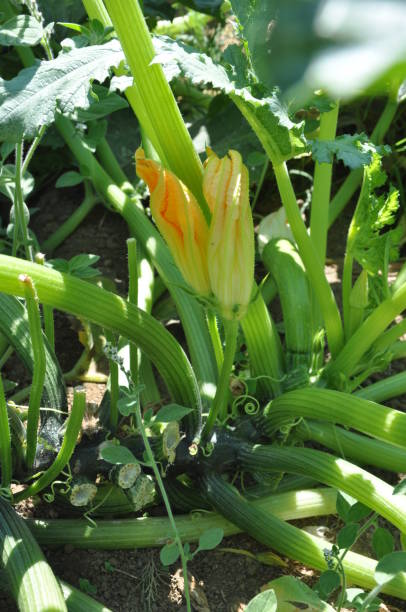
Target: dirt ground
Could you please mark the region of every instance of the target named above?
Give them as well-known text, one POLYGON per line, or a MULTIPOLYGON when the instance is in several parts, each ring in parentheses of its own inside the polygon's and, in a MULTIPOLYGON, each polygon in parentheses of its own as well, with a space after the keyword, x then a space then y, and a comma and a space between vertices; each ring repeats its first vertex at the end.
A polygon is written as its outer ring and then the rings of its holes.
MULTIPOLYGON (((110 551, 76 550, 68 546, 58 550, 44 550, 57 576, 75 586, 80 587, 115 612, 154 611, 167 612, 187 610, 182 595, 183 585, 178 565, 171 566, 170 572, 162 567, 157 550, 110 551)), ((242 612, 249 601, 270 580, 286 573, 299 577, 311 584, 317 580, 317 573, 289 560, 286 568, 264 565, 242 554, 216 550, 199 554, 189 566, 194 609, 200 612, 242 612)), ((55 252, 54 256, 67 258, 84 251, 100 255, 98 266, 107 277, 113 279, 120 294, 125 295, 127 289, 126 270, 126 245, 127 229, 123 219, 98 206, 67 241, 55 252)), ((32 225, 40 241, 50 235, 70 214, 80 201, 82 191, 79 187, 71 190, 46 190, 39 199, 40 214, 32 218, 32 225)), ((56 336, 56 351, 65 372, 71 368, 81 353, 73 319, 58 314, 56 336)), ((330 256, 329 274, 332 285, 338 285, 341 262, 335 258, 341 254, 346 221, 344 216, 335 230, 330 256)), ((265 549, 250 537, 239 535, 224 540, 220 546, 238 550, 257 552, 265 549)), ((86 382, 87 402, 100 403, 105 386, 86 382)), ((23 512, 32 516, 57 516, 57 511, 43 504, 36 507, 26 505, 23 512)), ((12 612, 17 608, 7 596, 0 593, 0 610, 12 612)), ((406 603, 385 598, 390 610, 406 610, 406 603)), ((331 517, 317 521, 337 529, 337 518, 331 517)), ((396 407, 405 407, 405 398, 399 398, 396 407)), ((305 523, 316 524, 315 518, 305 523)))

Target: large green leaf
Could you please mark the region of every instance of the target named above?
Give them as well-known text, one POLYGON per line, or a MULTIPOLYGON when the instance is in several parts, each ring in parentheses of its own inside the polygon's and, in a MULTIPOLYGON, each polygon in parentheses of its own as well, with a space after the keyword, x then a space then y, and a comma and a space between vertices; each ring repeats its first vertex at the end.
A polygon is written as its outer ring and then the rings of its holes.
POLYGON ((320 140, 310 141, 313 158, 320 163, 332 163, 334 156, 348 167, 354 169, 369 165, 372 162, 373 154, 377 152, 382 155, 390 152, 390 147, 386 146, 377 146, 370 142, 365 134, 345 134, 337 137, 335 140, 320 140))
POLYGON ((33 46, 39 43, 43 35, 43 30, 41 25, 34 17, 27 15, 17 15, 1 25, 0 34, 0 45, 9 46, 33 46))
POLYGON ((196 85, 207 84, 229 95, 257 134, 263 144, 266 143, 268 152, 272 151, 272 162, 278 163, 291 158, 305 149, 306 144, 303 134, 303 123, 294 123, 290 118, 286 107, 279 98, 277 90, 265 93, 249 86, 249 72, 245 57, 241 49, 236 46, 229 47, 225 56, 226 67, 216 63, 208 56, 187 45, 167 37, 155 37, 154 42, 155 49, 157 54, 153 61, 161 64, 169 81, 176 77, 183 76, 189 79, 196 85))
POLYGON ((13 79, 9 81, 0 80, 0 139, 16 141, 22 137, 34 137, 40 126, 49 125, 54 121, 55 113, 72 114, 76 108, 88 109, 92 102, 91 91, 91 78, 103 82, 108 75, 110 67, 119 65, 124 56, 118 41, 114 40, 102 45, 97 45, 60 54, 56 59, 39 63, 23 70, 13 79))
POLYGON ((386 92, 391 89, 395 95, 406 74, 406 3, 402 0, 306 0, 231 0, 232 7, 241 25, 243 35, 248 45, 252 64, 260 81, 270 88, 277 85, 284 89, 300 83, 301 95, 309 95, 313 90, 323 88, 336 98, 350 98, 362 92, 386 92))

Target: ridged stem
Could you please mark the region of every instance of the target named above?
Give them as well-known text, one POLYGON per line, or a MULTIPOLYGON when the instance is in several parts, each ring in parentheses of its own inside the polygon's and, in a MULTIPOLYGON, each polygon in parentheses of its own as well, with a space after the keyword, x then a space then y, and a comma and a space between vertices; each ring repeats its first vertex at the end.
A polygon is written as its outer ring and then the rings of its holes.
POLYGON ((275 399, 266 407, 265 412, 267 420, 266 429, 267 435, 272 435, 283 425, 290 422, 297 417, 302 417, 316 419, 346 426, 390 443, 406 448, 406 414, 359 397, 337 391, 313 388, 307 388, 290 391, 275 399))
POLYGON ((59 584, 63 594, 69 612, 112 612, 112 610, 94 599, 78 589, 75 588, 64 581, 57 578, 59 584))
POLYGON ((107 329, 114 331, 136 343, 145 351, 162 375, 174 399, 181 404, 196 409, 191 414, 192 422, 200 422, 200 398, 193 370, 185 354, 179 344, 163 326, 150 316, 118 296, 81 280, 29 262, 6 256, 0 254, 0 291, 21 296, 22 290, 17 278, 20 273, 28 273, 35 283, 38 296, 41 302, 91 321, 107 329))
POLYGON ((241 444, 238 450, 237 460, 243 469, 255 472, 284 472, 303 475, 311 475, 320 482, 333 487, 350 495, 381 515, 402 531, 406 533, 406 498, 401 495, 394 495, 392 486, 355 465, 345 460, 336 457, 327 453, 307 448, 281 447, 266 445, 257 445, 241 444))
POLYGON ((348 431, 332 423, 326 423, 305 419, 294 430, 294 436, 298 436, 301 441, 312 440, 334 451, 343 458, 351 460, 363 465, 371 465, 383 469, 397 473, 402 473, 406 471, 406 449, 398 447, 394 445, 348 431))
POLYGON ((356 391, 352 394, 358 397, 376 402, 381 402, 402 395, 406 393, 406 372, 400 372, 400 373, 390 376, 356 391))
POLYGON ((24 490, 14 495, 14 502, 17 503, 32 496, 37 494, 52 483, 57 477, 70 460, 76 445, 80 431, 86 407, 86 395, 84 390, 75 389, 71 412, 66 425, 66 429, 61 447, 57 455, 48 469, 34 482, 24 490))
MULTIPOLYGON (((80 519, 30 519, 26 522, 39 543, 45 546, 60 546, 68 543, 76 548, 93 549, 129 549, 161 546, 167 541, 170 525, 167 517, 143 517, 142 518, 113 520, 100 520, 96 527, 90 526, 88 521, 80 519)), ((274 494, 249 503, 253 506, 274 514, 282 520, 292 520, 336 513, 336 490, 325 488, 274 494)), ((195 512, 184 515, 176 515, 176 523, 182 542, 196 542, 202 533, 214 527, 223 529, 225 536, 239 533, 243 530, 219 514, 195 512)))
MULTIPOLYGON (((313 188, 311 206, 310 231, 310 236, 319 257, 320 261, 324 264, 326 252, 329 210, 333 163, 320 163, 316 160, 315 164, 313 188)), ((320 128, 318 138, 319 141, 327 141, 335 139, 339 109, 339 105, 337 101, 333 109, 320 115, 320 128)))
POLYGON ((160 65, 152 63, 155 55, 151 37, 144 19, 141 9, 137 0, 105 0, 105 4, 123 48, 143 105, 158 136, 159 141, 171 170, 189 187, 196 197, 208 222, 210 218, 210 212, 202 193, 202 167, 172 92, 160 65))
POLYGON ((344 338, 340 313, 336 303, 335 297, 324 273, 323 265, 307 232, 306 227, 301 216, 286 164, 274 164, 274 172, 280 194, 292 232, 298 246, 298 250, 305 267, 311 286, 318 301, 325 325, 328 342, 333 357, 341 350, 344 338))
POLYGON ((389 348, 393 344, 402 336, 406 333, 406 319, 405 319, 398 323, 397 323, 381 334, 374 344, 372 348, 375 352, 383 352, 389 348))
POLYGON ((312 313, 308 279, 303 264, 297 251, 289 240, 280 239, 270 241, 264 249, 262 257, 265 265, 276 282, 282 310, 285 329, 285 344, 288 351, 287 361, 288 369, 297 365, 303 364, 310 365, 313 339, 312 330, 312 313))
POLYGON ((21 284, 20 294, 22 292, 25 298, 33 353, 33 372, 27 420, 27 437, 26 464, 28 469, 32 468, 34 464, 37 446, 38 430, 40 415, 40 407, 46 371, 46 356, 41 324, 41 320, 38 296, 32 278, 25 274, 22 274, 18 277, 21 284))
POLYGON ((241 321, 241 325, 247 345, 250 361, 254 376, 259 377, 259 388, 263 389, 264 394, 275 396, 281 393, 282 383, 285 374, 282 348, 278 332, 260 291, 256 298, 250 305, 247 314, 241 321))
MULTIPOLYGON (((324 551, 331 549, 331 543, 311 535, 281 520, 275 510, 265 511, 248 502, 238 493, 236 489, 224 481, 221 477, 214 475, 206 478, 203 483, 206 495, 216 510, 222 512, 227 518, 260 542, 282 554, 324 572, 327 568, 324 551)), ((346 556, 343 563, 348 580, 367 589, 375 587, 374 571, 377 561, 349 551, 346 556)), ((383 592, 406 599, 406 574, 402 573, 396 576, 394 580, 384 586, 383 592)))
POLYGON ((59 585, 52 571, 28 527, 25 521, 17 514, 12 506, 0 496, 0 548, 1 560, 7 574, 9 586, 17 604, 20 612, 66 612, 67 608, 59 585))
POLYGON ((8 412, 1 373, 0 376, 0 455, 1 477, 1 488, 7 488, 11 485, 12 471, 12 463, 11 440, 8 412))
POLYGON ((406 309, 406 284, 399 289, 389 298, 385 300, 378 306, 374 310, 347 342, 335 359, 328 364, 325 371, 325 377, 335 380, 343 376, 347 377, 351 375, 363 356, 388 326, 402 311, 406 309))
MULTIPOLYGON (((139 90, 134 85, 126 89, 124 93, 138 120, 143 129, 148 133, 148 137, 153 144, 157 152, 162 163, 166 166, 168 165, 162 148, 146 109, 142 101, 139 90)), ((102 0, 83 0, 83 4, 90 19, 98 19, 105 27, 112 26, 112 22, 102 0)), ((119 175, 114 172, 114 169, 107 158, 103 156, 102 150, 98 147, 97 152, 105 168, 114 179, 121 187, 121 179, 119 179, 119 175), (106 161, 108 165, 105 165, 106 161)))

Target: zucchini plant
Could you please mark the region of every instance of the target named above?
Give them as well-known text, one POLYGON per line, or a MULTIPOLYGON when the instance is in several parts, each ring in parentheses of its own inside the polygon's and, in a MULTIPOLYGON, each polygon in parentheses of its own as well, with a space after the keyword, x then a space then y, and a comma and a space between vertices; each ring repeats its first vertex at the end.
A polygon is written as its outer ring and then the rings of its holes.
MULTIPOLYGON (((281 81, 284 91, 276 89, 265 67, 270 45, 262 25, 271 23, 277 3, 229 2, 239 25, 240 44, 228 46, 220 62, 176 39, 150 34, 138 0, 83 0, 89 24, 63 24, 76 34, 57 45, 32 2, 20 16, 12 2, 0 0, 0 7, 11 34, 0 39, 3 45, 14 45, 24 67, 14 78, 0 81, 0 137, 5 151, 16 153, 7 195, 11 201, 10 254, 0 254, 0 324, 5 360, 12 347, 33 372, 27 410, 19 411, 0 388, 0 456, 2 488, 9 493, 4 516, 14 516, 10 505, 39 492, 70 507, 72 513, 84 511, 86 518, 26 522, 39 543, 111 548, 161 545, 161 558, 169 564, 181 556, 185 575, 191 543, 211 531, 211 545, 222 534, 245 531, 273 549, 322 571, 327 569, 329 544, 285 522, 289 519, 335 512, 335 490, 347 494, 406 534, 406 498, 373 470, 406 471, 406 414, 381 403, 406 392, 404 372, 367 385, 368 378, 405 354, 401 316, 406 307, 405 269, 389 284, 388 265, 398 258, 404 230, 397 189, 389 183, 382 161, 391 149, 382 142, 402 98, 403 64, 394 66, 389 87, 384 91, 381 74, 376 74, 376 88, 389 99, 372 134, 337 134, 341 95, 328 78, 317 83, 318 92, 296 85, 296 106, 287 103, 291 84, 281 81), (69 150, 76 169, 62 177, 60 184, 85 184, 85 198, 72 219, 43 245, 50 253, 80 222, 98 201, 123 217, 128 225, 129 292, 126 299, 94 282, 85 264, 48 266, 29 227, 25 185, 31 160, 52 123, 69 150), (249 173, 239 150, 231 149, 224 155, 209 147, 202 165, 169 83, 210 89, 210 97, 229 96, 265 152, 265 173, 270 163, 281 203, 282 230, 271 223, 258 255, 256 251, 253 215, 249 200, 249 173), (54 352, 53 309, 61 310, 103 330, 110 369, 109 386, 102 403, 98 435, 91 440, 78 438, 85 408, 83 391, 77 391, 67 421, 57 415, 67 411, 63 377, 54 352), (98 120, 128 103, 137 117, 143 145, 134 151, 138 184, 129 181, 103 133, 89 143, 98 120), (329 224, 360 187, 345 246, 341 308, 324 272, 329 224), (314 158, 309 228, 300 210, 289 167, 305 156, 314 158), (181 322, 185 338, 183 345, 150 313, 161 282, 168 292, 181 322), (163 500, 169 519, 93 520, 90 515, 134 513, 163 500), (331 197, 334 162, 342 161, 351 171, 338 193, 331 197), (203 508, 216 511, 196 520, 172 512, 203 508), (272 299, 279 295, 284 329, 272 320, 272 299), (31 483, 14 495, 10 489, 11 479, 31 483), (148 209, 142 198, 142 180, 150 191, 148 209), (243 390, 233 397, 229 381, 237 381, 243 390), (110 91, 93 83, 111 79, 110 91), (31 48, 39 43, 42 56, 38 59, 31 48), (264 34, 260 45, 253 31, 264 34)), ((367 588, 375 587, 375 562, 350 552, 343 557, 341 577, 367 588)), ((399 564, 383 591, 406 600, 406 564, 399 564)), ((63 596, 55 579, 55 609, 64 609, 63 596)), ((355 85, 345 88, 343 99, 355 95, 355 85)), ((370 76, 365 91, 375 83, 370 76)))

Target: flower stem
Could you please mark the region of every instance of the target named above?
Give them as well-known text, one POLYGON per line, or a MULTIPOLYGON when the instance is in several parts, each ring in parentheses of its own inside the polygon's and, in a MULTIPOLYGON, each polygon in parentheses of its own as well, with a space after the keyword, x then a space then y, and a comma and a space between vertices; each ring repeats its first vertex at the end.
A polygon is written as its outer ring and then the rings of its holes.
POLYGON ((206 439, 216 422, 218 415, 223 422, 227 415, 227 406, 229 390, 229 380, 231 371, 233 364, 236 349, 239 324, 237 320, 228 320, 224 319, 223 323, 225 332, 225 347, 224 358, 217 386, 216 392, 203 432, 203 438, 206 439))
POLYGON ((220 374, 224 359, 222 344, 219 331, 217 318, 215 312, 210 309, 207 309, 206 314, 208 327, 213 346, 218 371, 220 374))

